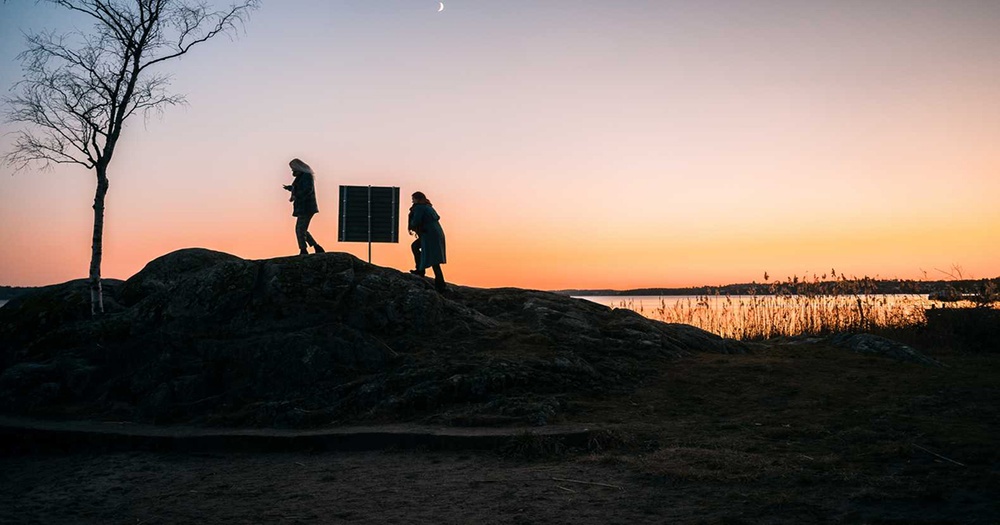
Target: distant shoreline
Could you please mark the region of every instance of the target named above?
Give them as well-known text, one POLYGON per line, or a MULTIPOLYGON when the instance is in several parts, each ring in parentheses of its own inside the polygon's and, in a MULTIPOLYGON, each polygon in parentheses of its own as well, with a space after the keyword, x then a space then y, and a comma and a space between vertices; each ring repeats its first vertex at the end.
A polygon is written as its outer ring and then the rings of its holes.
POLYGON ((43 287, 24 287, 4 286, 0 286, 0 300, 6 301, 23 294, 35 290, 43 287))
MULTIPOLYGON (((787 282, 733 284, 718 286, 706 286, 675 288, 641 288, 621 290, 609 289, 573 289, 549 290, 553 293, 570 296, 688 296, 711 295, 763 295, 777 293, 792 293, 816 290, 837 286, 838 281, 806 282, 787 282)), ((941 280, 933 281, 891 280, 852 280, 847 282, 863 282, 873 294, 930 294, 950 288, 959 289, 968 289, 986 281, 992 281, 1000 287, 1000 277, 989 279, 941 280)), ((0 300, 7 300, 44 287, 0 286, 0 300)))
MULTIPOLYGON (((809 282, 805 281, 791 282, 732 284, 719 286, 707 286, 676 288, 641 288, 624 290, 604 289, 574 289, 552 290, 553 293, 572 296, 668 296, 741 295, 764 295, 778 293, 821 292, 826 289, 837 287, 838 281, 809 282)), ((951 288, 958 289, 969 289, 986 281, 991 281, 1000 286, 1000 277, 988 279, 940 280, 935 281, 887 280, 857 279, 846 282, 862 282, 871 294, 930 294, 951 288)))

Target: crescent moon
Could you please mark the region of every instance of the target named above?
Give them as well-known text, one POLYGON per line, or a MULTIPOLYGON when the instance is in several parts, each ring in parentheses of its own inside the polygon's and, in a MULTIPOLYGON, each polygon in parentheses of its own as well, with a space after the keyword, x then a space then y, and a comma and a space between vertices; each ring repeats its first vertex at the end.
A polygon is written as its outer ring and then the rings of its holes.
POLYGON ((440 12, 444 10, 444 3, 439 1, 439 7, 437 11, 440 12))

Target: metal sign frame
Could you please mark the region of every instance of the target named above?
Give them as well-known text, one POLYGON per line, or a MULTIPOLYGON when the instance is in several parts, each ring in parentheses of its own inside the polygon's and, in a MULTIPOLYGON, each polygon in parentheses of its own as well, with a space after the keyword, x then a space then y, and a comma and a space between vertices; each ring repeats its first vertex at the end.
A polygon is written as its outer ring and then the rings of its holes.
POLYGON ((340 186, 338 237, 338 242, 368 242, 368 262, 371 263, 371 246, 372 242, 398 243, 399 229, 399 187, 358 186, 345 186, 340 186))

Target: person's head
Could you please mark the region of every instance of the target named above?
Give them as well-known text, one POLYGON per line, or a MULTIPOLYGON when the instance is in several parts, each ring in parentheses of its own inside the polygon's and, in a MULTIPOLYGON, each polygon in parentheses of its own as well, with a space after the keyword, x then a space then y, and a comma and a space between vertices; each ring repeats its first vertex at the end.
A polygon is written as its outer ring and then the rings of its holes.
POLYGON ((431 202, 427 198, 423 192, 417 191, 411 195, 413 205, 414 204, 422 204, 431 205, 431 202))
POLYGON ((310 175, 314 173, 310 166, 296 157, 289 162, 289 166, 292 170, 293 176, 297 176, 303 173, 310 174, 310 175))

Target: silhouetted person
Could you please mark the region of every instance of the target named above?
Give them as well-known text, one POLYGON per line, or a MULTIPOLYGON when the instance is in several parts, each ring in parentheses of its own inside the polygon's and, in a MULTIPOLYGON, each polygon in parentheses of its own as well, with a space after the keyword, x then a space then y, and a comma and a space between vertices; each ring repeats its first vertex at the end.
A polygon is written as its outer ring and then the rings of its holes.
POLYGON ((314 177, 314 172, 308 165, 296 157, 289 162, 294 180, 292 184, 282 186, 291 193, 290 200, 293 204, 293 216, 297 218, 295 230, 298 245, 301 255, 307 254, 307 244, 315 249, 315 253, 321 253, 325 251, 315 240, 308 231, 309 226, 313 216, 318 213, 318 209, 315 192, 314 177))
POLYGON ((433 269, 435 277, 435 288, 440 292, 444 292, 446 285, 441 267, 446 261, 446 254, 445 235, 440 223, 440 217, 430 202, 422 192, 414 192, 412 196, 412 205, 409 211, 408 229, 418 237, 411 245, 416 268, 409 272, 423 277, 428 266, 433 269))

